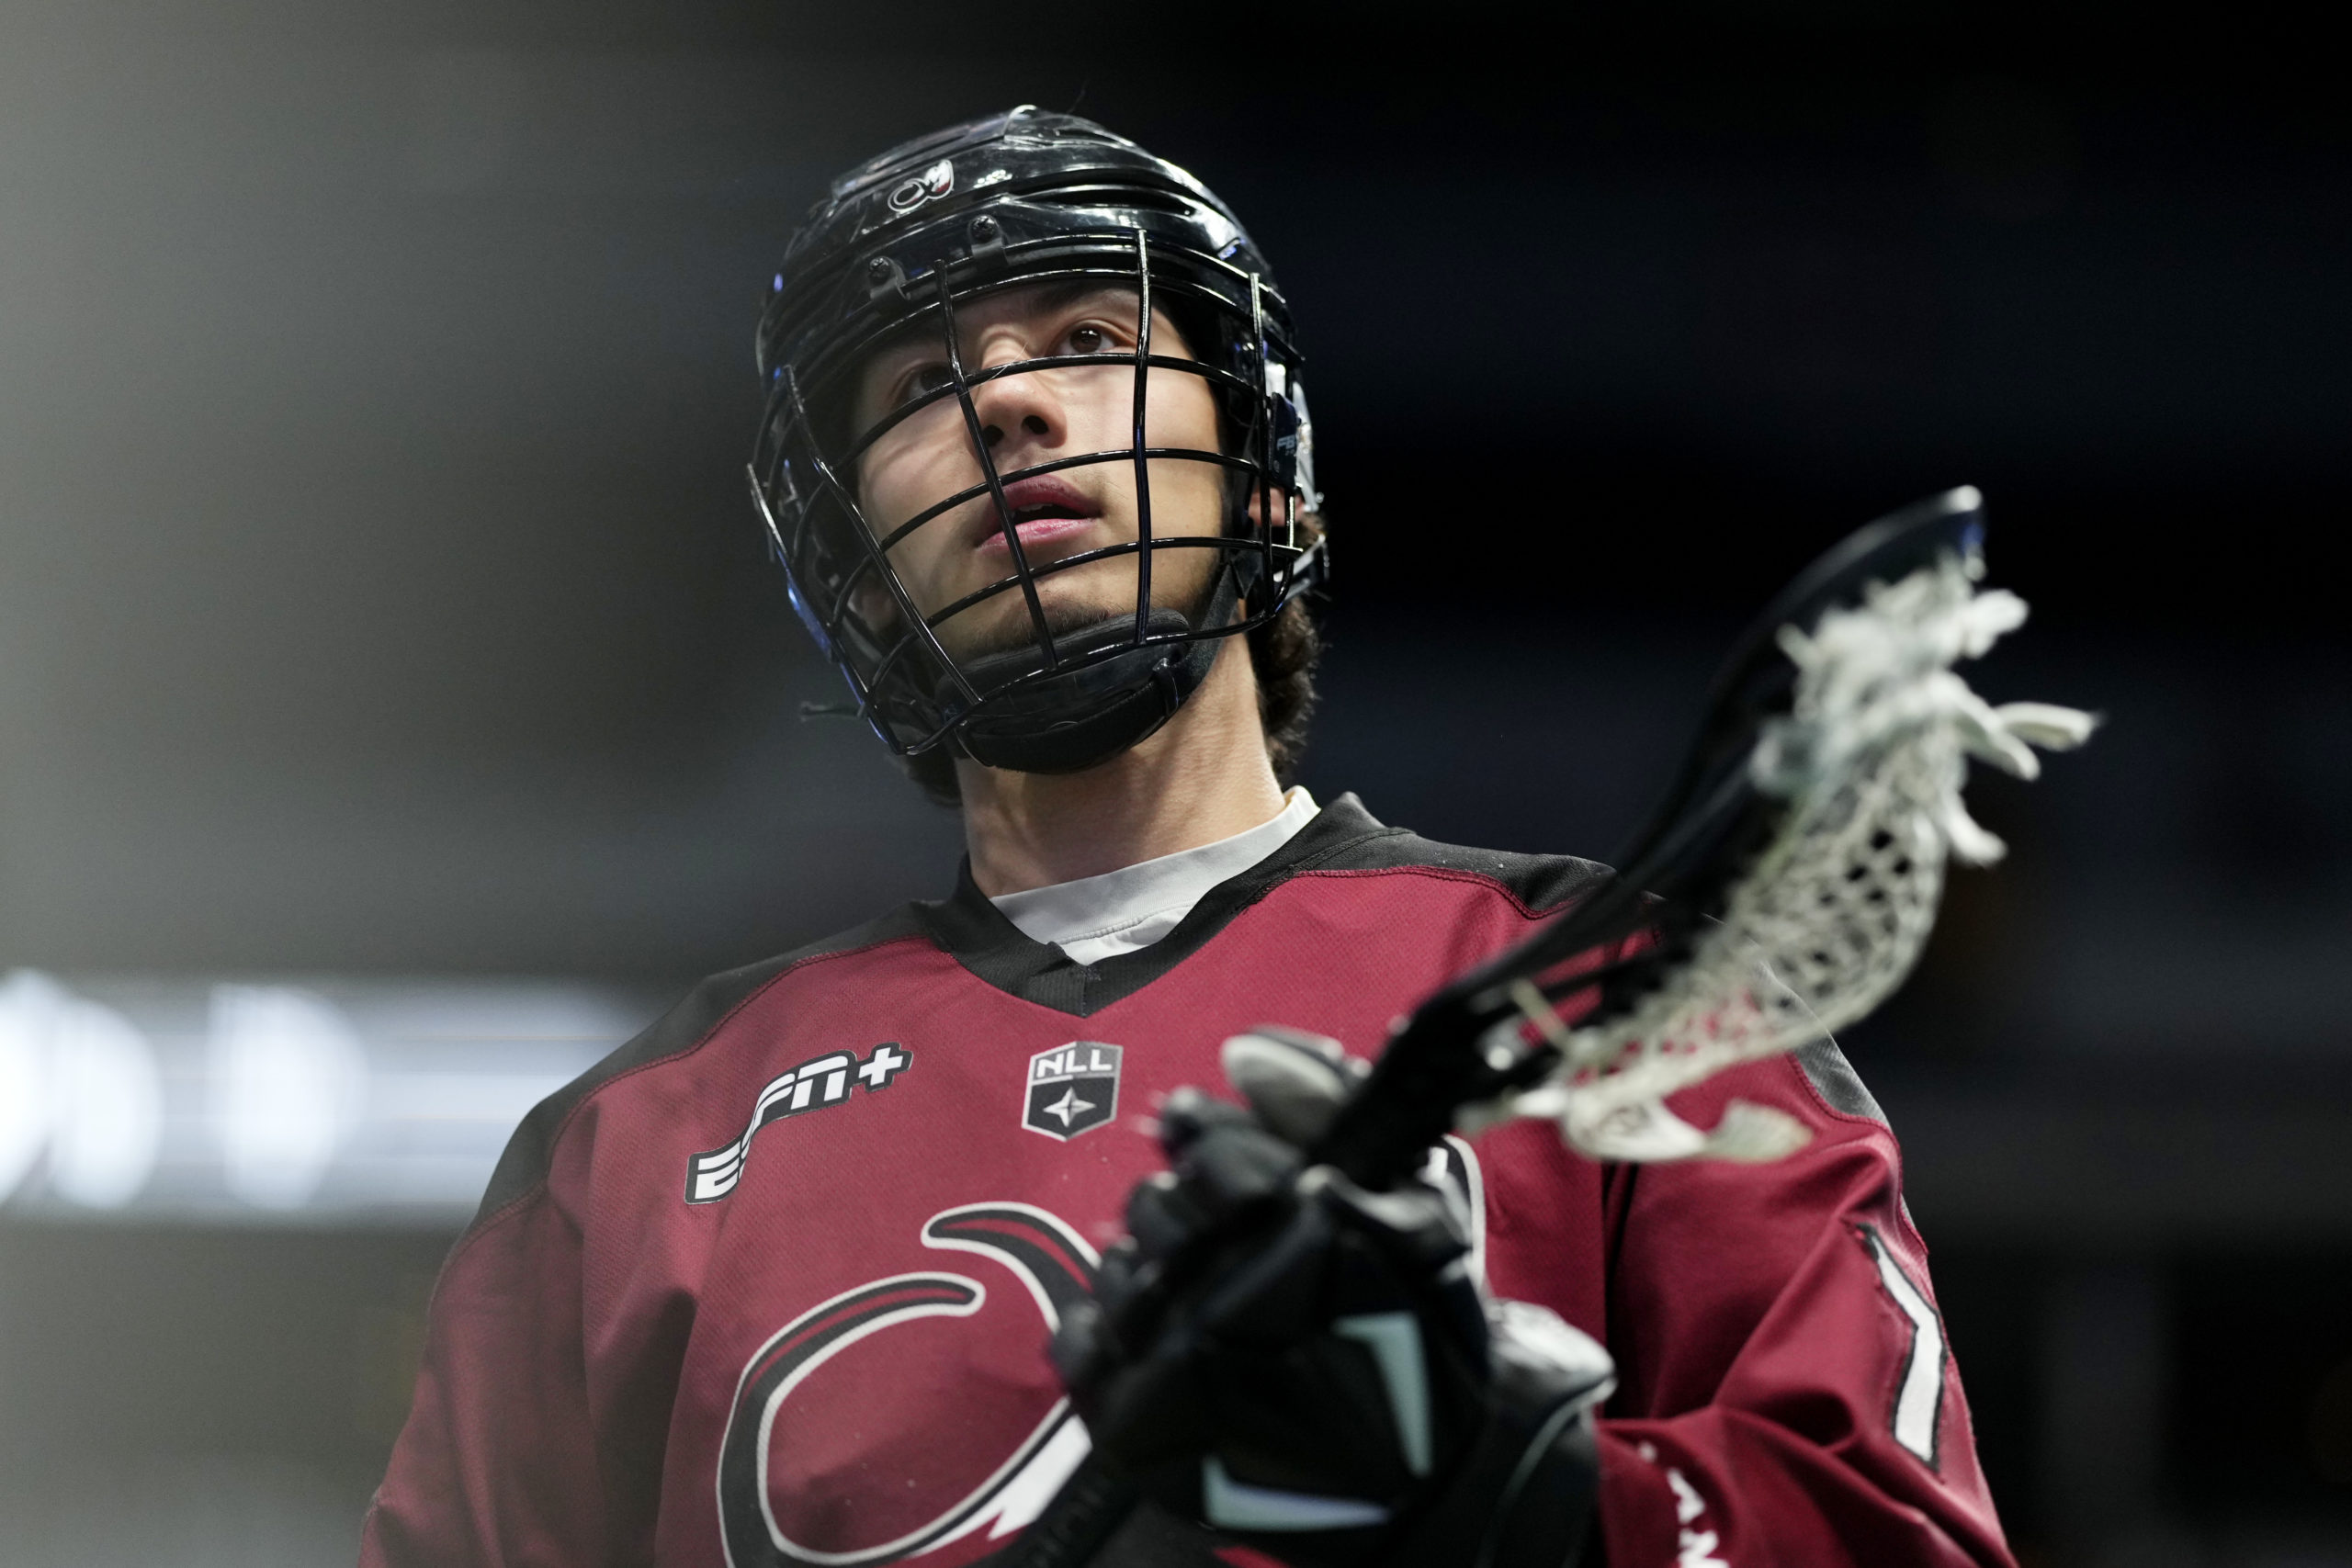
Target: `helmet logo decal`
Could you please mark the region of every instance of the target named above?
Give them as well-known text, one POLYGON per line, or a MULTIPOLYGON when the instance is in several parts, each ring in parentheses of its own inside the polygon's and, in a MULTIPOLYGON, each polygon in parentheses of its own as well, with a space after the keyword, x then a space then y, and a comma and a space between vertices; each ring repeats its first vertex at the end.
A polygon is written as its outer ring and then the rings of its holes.
POLYGON ((947 196, 954 188, 955 175, 952 161, 942 159, 919 175, 910 176, 893 188, 887 198, 888 207, 897 213, 910 212, 926 201, 947 196))

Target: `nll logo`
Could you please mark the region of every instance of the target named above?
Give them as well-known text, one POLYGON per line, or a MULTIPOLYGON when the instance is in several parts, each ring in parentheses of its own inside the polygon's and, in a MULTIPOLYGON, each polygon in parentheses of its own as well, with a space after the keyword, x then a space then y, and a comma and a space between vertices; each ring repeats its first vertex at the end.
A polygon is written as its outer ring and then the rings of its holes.
POLYGON ((1093 1042, 1075 1042, 1035 1055, 1029 1059, 1023 1127, 1064 1142, 1109 1122, 1116 1113, 1122 1047, 1093 1042))

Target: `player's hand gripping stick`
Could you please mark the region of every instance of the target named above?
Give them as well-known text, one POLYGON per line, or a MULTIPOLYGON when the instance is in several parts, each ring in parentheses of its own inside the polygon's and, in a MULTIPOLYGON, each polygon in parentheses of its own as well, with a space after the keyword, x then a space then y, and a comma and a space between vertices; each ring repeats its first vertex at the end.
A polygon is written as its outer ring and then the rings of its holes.
POLYGON ((1054 1354, 1109 1472, 1166 1510, 1295 1562, 1328 1568, 1399 1553, 1413 1562, 1474 1562, 1507 1568, 1562 1568, 1586 1535, 1598 1461, 1587 1412, 1609 1393, 1612 1367, 1600 1346, 1541 1307, 1485 1302, 1470 1266, 1463 1170, 1413 1172, 1375 1191, 1306 1156, 1366 1070, 1329 1040, 1271 1028, 1227 1041, 1223 1061, 1247 1108, 1184 1089, 1170 1098, 1159 1121, 1170 1170, 1134 1191, 1127 1236, 1105 1258, 1093 1301, 1065 1314, 1054 1354))

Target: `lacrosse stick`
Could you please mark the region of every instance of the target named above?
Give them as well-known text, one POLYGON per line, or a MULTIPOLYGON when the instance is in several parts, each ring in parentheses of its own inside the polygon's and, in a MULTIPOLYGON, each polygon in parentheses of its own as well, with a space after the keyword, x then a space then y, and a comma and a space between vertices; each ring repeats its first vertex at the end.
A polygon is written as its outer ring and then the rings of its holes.
POLYGON ((1600 1159, 1778 1158, 1804 1144, 1804 1133, 1784 1114, 1735 1100, 1716 1128, 1702 1133, 1668 1111, 1663 1099, 1737 1063, 1803 1047, 1865 1017, 1909 975, 1933 926, 1948 860, 1989 863, 2004 846, 1968 816, 1960 795, 1971 757, 2030 780, 2039 773, 2033 747, 2071 748, 2091 732, 2090 716, 2038 703, 1988 706, 1951 669, 2024 621, 2025 604, 2004 590, 1981 591, 1981 498, 1962 486, 1860 529, 1800 575, 1747 632, 1714 683, 1707 716, 1668 795, 1609 881, 1527 942, 1451 983, 1415 1010, 1312 1156, 1379 1187, 1415 1168, 1440 1134, 1521 1114, 1555 1118, 1571 1146, 1600 1159))
MULTIPOLYGON (((1969 818, 1960 795, 1971 757, 2030 780, 2040 768, 2032 747, 2072 748, 2091 733, 2089 715, 2035 703, 1990 707, 1951 669, 2023 622, 2026 605, 2007 591, 1983 591, 1979 493, 1963 486, 1904 509, 1853 534, 1802 573, 1747 630, 1716 679, 1702 728, 1664 799, 1609 879, 1528 941, 1442 987, 1412 1012, 1306 1159, 1382 1190, 1420 1168, 1438 1139, 1521 1115, 1554 1119, 1570 1146, 1602 1160, 1777 1159, 1804 1145, 1809 1134, 1785 1112, 1734 1100, 1713 1129, 1694 1128, 1665 1107, 1665 1098, 1739 1063, 1800 1048, 1866 1016, 1908 976, 1931 931, 1949 860, 1985 864, 2004 852, 2000 841, 1969 818)), ((1011 1557, 1023 1568, 1083 1562, 1125 1514, 1128 1489, 1091 1461, 1081 1466, 1011 1557)))

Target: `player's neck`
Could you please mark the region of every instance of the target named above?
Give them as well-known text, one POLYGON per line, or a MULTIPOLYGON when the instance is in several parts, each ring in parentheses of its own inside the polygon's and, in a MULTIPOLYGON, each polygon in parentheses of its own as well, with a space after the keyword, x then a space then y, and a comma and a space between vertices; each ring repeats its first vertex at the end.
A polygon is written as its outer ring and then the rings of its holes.
POLYGON ((1161 730, 1112 761, 1079 774, 1044 775, 988 769, 965 760, 956 764, 972 876, 984 895, 996 897, 1104 873, 1230 837, 1268 821, 1282 810, 1283 795, 1267 760, 1253 670, 1238 638, 1229 640, 1207 679, 1161 730))

